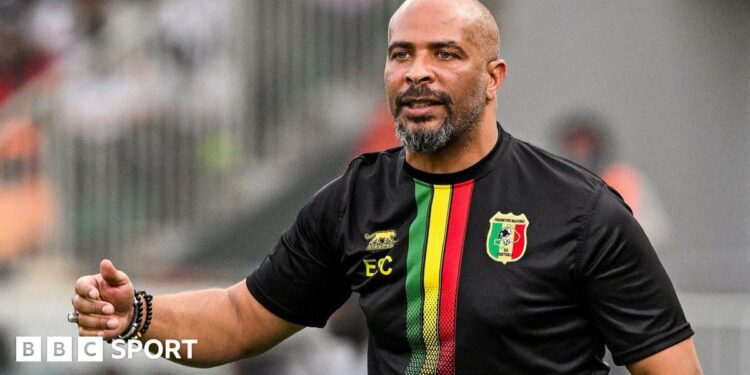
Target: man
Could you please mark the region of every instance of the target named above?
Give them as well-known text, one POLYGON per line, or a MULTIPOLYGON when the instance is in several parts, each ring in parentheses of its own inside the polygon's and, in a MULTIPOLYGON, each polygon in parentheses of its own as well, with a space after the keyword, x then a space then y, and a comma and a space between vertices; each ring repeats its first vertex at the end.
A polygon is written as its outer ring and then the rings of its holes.
MULTIPOLYGON (((619 198, 598 179, 581 168, 511 137, 496 122, 496 97, 505 77, 506 63, 498 57, 499 40, 496 23, 485 7, 475 0, 406 0, 391 19, 385 77, 387 95, 403 147, 354 159, 345 174, 320 190, 301 211, 295 223, 281 238, 271 255, 246 279, 225 290, 206 290, 154 297, 153 320, 143 339, 197 339, 189 365, 210 366, 261 353, 306 326, 323 326, 332 312, 354 291, 358 293, 370 328, 369 372, 373 374, 439 374, 462 373, 515 374, 572 373, 607 374, 607 367, 601 360, 606 342, 617 362, 626 363, 635 374, 701 374, 691 338, 693 332, 684 317, 672 287, 651 246, 619 198)), ((73 300, 81 335, 115 336, 125 331, 133 315, 133 283, 105 259, 100 274, 79 278, 73 300)))

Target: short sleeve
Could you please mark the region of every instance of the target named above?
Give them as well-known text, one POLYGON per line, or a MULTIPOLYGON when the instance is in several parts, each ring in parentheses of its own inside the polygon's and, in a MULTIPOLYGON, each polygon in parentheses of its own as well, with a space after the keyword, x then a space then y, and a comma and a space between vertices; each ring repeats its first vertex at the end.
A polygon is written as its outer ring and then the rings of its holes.
POLYGON ((344 274, 339 266, 341 252, 337 233, 341 212, 343 178, 338 178, 322 189, 301 209, 294 223, 280 238, 270 255, 265 258, 256 270, 247 277, 246 282, 248 289, 259 302, 271 312, 281 318, 290 322, 306 326, 323 327, 331 314, 346 301, 351 292, 344 274))
POLYGON ((693 332, 685 317, 671 282, 648 239, 628 208, 615 192, 603 187, 600 191, 584 229, 578 262, 580 269, 580 280, 588 313, 613 355, 614 362, 619 365, 629 364, 649 356, 691 337, 693 332))

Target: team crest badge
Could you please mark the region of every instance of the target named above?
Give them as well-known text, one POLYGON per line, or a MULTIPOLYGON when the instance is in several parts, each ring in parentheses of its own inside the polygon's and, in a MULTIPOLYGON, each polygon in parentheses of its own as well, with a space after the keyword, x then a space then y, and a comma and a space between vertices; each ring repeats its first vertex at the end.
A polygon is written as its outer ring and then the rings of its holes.
POLYGON ((529 222, 525 214, 516 215, 512 213, 505 214, 498 212, 489 220, 490 224, 487 240, 487 251, 489 256, 494 260, 504 264, 517 261, 524 255, 527 245, 527 237, 526 235, 529 222))

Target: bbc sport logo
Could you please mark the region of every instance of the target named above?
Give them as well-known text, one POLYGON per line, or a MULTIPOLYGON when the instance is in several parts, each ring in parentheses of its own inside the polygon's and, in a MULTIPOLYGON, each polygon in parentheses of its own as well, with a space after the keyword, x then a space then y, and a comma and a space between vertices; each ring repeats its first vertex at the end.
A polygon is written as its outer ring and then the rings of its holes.
MULTIPOLYGON (((46 349, 45 362, 72 362, 75 348, 77 362, 104 362, 104 340, 100 337, 77 337, 76 344, 73 343, 73 337, 65 336, 49 336, 44 341, 42 336, 17 336, 16 341, 16 362, 42 362, 42 351, 46 349), (42 344, 46 340, 46 347, 42 344)), ((185 358, 192 359, 193 345, 199 341, 195 339, 188 339, 180 340, 168 339, 163 342, 154 339, 143 342, 136 340, 112 340, 111 359, 132 359, 136 353, 143 352, 148 359, 155 359, 163 357, 167 359, 181 359, 180 350, 185 346, 185 358)))

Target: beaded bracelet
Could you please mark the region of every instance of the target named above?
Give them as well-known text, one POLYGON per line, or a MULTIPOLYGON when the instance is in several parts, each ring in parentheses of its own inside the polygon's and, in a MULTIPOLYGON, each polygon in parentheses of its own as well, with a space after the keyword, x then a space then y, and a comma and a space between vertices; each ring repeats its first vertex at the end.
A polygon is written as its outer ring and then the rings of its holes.
POLYGON ((151 323, 152 319, 152 302, 153 296, 149 294, 145 291, 140 291, 136 294, 140 295, 145 302, 146 308, 146 318, 144 323, 140 330, 137 333, 138 337, 140 338, 145 334, 149 327, 151 323))

